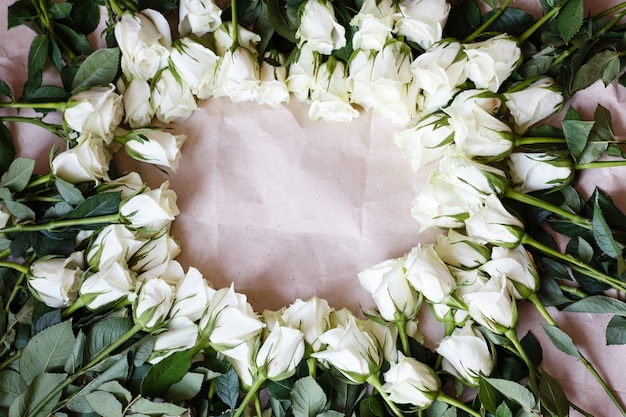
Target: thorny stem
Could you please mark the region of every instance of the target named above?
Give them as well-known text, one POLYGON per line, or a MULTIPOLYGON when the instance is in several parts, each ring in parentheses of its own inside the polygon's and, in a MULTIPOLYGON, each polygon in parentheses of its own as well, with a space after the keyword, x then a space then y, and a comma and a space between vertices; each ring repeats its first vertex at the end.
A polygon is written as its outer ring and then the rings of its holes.
POLYGON ((0 116, 0 120, 7 122, 18 122, 29 123, 43 128, 60 137, 64 137, 63 133, 64 131, 61 125, 43 122, 42 118, 36 118, 17 116, 0 116))

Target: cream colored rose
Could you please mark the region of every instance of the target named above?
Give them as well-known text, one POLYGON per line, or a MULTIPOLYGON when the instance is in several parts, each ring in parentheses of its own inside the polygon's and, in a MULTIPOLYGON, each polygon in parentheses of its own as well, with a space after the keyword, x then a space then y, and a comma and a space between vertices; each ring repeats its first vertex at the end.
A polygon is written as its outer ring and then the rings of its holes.
POLYGON ((34 291, 36 296, 48 306, 54 308, 68 307, 74 302, 77 297, 77 292, 80 279, 83 273, 83 252, 75 252, 66 258, 39 259, 33 262, 30 268, 30 274, 28 278, 28 284, 34 291))

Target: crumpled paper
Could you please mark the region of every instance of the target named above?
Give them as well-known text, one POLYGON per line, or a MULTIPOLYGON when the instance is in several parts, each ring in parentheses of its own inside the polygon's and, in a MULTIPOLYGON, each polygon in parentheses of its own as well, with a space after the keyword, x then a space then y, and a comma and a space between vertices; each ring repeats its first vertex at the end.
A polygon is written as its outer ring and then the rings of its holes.
MULTIPOLYGON (((356 277, 359 271, 389 258, 402 256, 419 242, 433 242, 438 234, 433 230, 418 236, 419 225, 411 218, 409 208, 416 191, 427 180, 428 170, 414 173, 393 142, 393 133, 403 128, 367 112, 349 124, 313 122, 307 116, 308 106, 297 102, 275 107, 217 99, 200 103, 200 109, 184 124, 172 125, 175 132, 188 134, 178 174, 168 174, 124 156, 116 159, 121 171, 137 170, 152 188, 167 180, 177 193, 181 213, 171 229, 183 250, 178 259, 184 267, 195 266, 218 288, 234 283, 235 289, 247 295, 255 310, 274 309, 289 305, 295 298, 307 299, 314 295, 325 298, 336 308, 348 307, 355 312, 373 306, 373 301, 361 288, 356 277)), ((530 329, 540 341, 544 351, 544 368, 563 385, 570 399, 595 416, 616 416, 618 412, 595 380, 579 362, 554 348, 541 329, 542 318, 525 302, 520 307, 521 324, 518 328, 520 338, 530 329)), ((608 316, 585 314, 562 314, 550 309, 556 320, 626 403, 626 382, 622 375, 626 360, 626 346, 606 346, 604 334, 608 316)), ((0 0, 0 76, 18 95, 26 78, 28 49, 34 33, 23 26, 7 31, 6 8, 12 1, 0 0)), ((576 97, 575 106, 589 120, 600 102, 612 112, 616 136, 626 135, 626 91, 615 83, 607 87, 599 83, 576 97)), ((37 171, 46 172, 50 146, 60 142, 41 128, 9 123, 21 155, 37 159, 37 171)), ((588 196, 598 184, 614 198, 622 210, 626 210, 626 168, 611 168, 582 174, 581 188, 588 196)), ((442 326, 429 317, 426 307, 420 317, 427 344, 433 348, 442 333, 442 326)), ((589 1, 586 6, 598 11, 615 1, 589 1)), ((515 3, 516 8, 526 4, 535 14, 540 8, 528 1, 515 3)), ((43 82, 59 83, 49 72, 43 82)), ((47 120, 59 122, 59 115, 51 115, 47 120)))

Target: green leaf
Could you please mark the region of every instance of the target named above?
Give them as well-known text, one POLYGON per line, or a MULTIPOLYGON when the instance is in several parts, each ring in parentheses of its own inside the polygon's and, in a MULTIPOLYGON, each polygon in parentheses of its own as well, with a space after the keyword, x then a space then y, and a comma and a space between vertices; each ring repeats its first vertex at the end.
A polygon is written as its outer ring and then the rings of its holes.
MULTIPOLYGON (((60 87, 51 85, 45 85, 36 89, 29 94, 28 98, 28 102, 32 103, 36 103, 59 102, 66 101, 69 97, 69 93, 64 89, 60 87)), ((35 110, 43 113, 52 111, 49 109, 37 109, 35 106, 35 110)))
POLYGON ((28 219, 34 219, 35 215, 34 211, 26 205, 15 201, 9 200, 5 200, 4 203, 8 211, 13 215, 19 219, 23 220, 28 219))
POLYGON ((61 374, 43 373, 34 378, 27 389, 20 394, 10 406, 8 416, 11 417, 43 417, 48 415, 56 406, 62 394, 62 390, 55 394, 43 405, 37 414, 32 414, 32 409, 37 406, 41 406, 45 398, 52 393, 55 388, 65 380, 67 374, 61 374))
POLYGON ((564 120, 562 123, 563 131, 566 141, 567 146, 572 156, 576 161, 580 155, 581 155, 587 144, 588 138, 594 123, 595 122, 590 121, 568 120, 564 120))
POLYGON ((87 199, 68 215, 68 219, 74 219, 99 216, 116 213, 118 212, 121 200, 119 191, 114 193, 100 193, 87 198, 87 199))
POLYGON ((62 179, 57 177, 55 180, 55 185, 60 194, 64 201, 73 206, 76 206, 84 202, 85 200, 81 192, 77 187, 70 183, 62 179))
MULTIPOLYGON (((382 417, 386 416, 385 409, 381 399, 377 396, 371 396, 366 398, 360 402, 358 415, 362 417, 382 417)), ((294 412, 294 417, 303 417, 300 415, 296 415, 294 412)))
POLYGON ((69 321, 65 321, 56 325, 49 327, 32 337, 25 346, 19 366, 20 373, 26 382, 30 383, 36 376, 48 371, 62 370, 68 358, 72 353, 73 345, 75 340, 72 329, 72 325, 69 321))
POLYGON ((170 401, 177 402, 194 398, 201 390, 204 379, 204 375, 200 373, 188 372, 183 377, 181 380, 171 385, 165 394, 165 398, 170 401))
POLYGON ((297 42, 295 35, 297 28, 297 22, 290 21, 284 10, 284 2, 277 0, 267 0, 267 4, 269 20, 275 31, 282 37, 293 43, 297 42))
POLYGON ((17 157, 10 165, 7 171, 4 173, 0 179, 0 187, 6 187, 15 193, 23 190, 29 182, 33 172, 35 164, 34 160, 27 158, 17 157))
POLYGON ((626 316, 626 304, 622 301, 613 298, 600 295, 595 295, 587 297, 568 306, 563 310, 570 312, 578 312, 602 314, 610 314, 622 316, 626 316))
POLYGON ((43 69, 45 65, 48 55, 49 45, 48 36, 45 34, 39 34, 33 40, 29 51, 28 62, 28 78, 23 89, 23 95, 29 97, 31 93, 41 86, 43 69))
POLYGON ((594 207, 592 219, 593 234, 596 242, 601 250, 605 252, 609 256, 614 259, 623 258, 622 256, 621 249, 613 237, 611 229, 605 219, 597 201, 594 201, 594 207))
POLYGON ((9 98, 12 102, 14 95, 13 97, 13 93, 11 89, 4 81, 0 80, 0 96, 4 95, 5 96, 9 97, 9 98))
POLYGON ((100 21, 100 10, 98 6, 98 3, 91 0, 75 0, 71 15, 74 21, 76 30, 83 34, 89 34, 96 29, 100 21))
POLYGON ((572 85, 572 93, 585 88, 591 85, 598 80, 601 79, 607 84, 606 79, 610 79, 609 82, 617 76, 616 67, 619 71, 619 61, 620 57, 618 52, 609 50, 606 50, 598 53, 586 61, 578 70, 575 74, 572 85))
POLYGON ((495 417, 513 417, 513 416, 512 412, 508 406, 505 402, 502 402, 498 407, 495 414, 495 417))
POLYGON ((64 370, 69 374, 74 374, 82 366, 86 342, 86 338, 84 334, 81 329, 76 337, 74 344, 72 348, 72 353, 68 358, 64 366, 64 370))
POLYGON ((606 329, 606 345, 622 345, 626 344, 626 318, 621 316, 613 316, 609 322, 606 329))
POLYGON ((99 388, 100 391, 105 391, 115 395, 116 398, 124 400, 127 403, 132 400, 132 394, 116 380, 103 383, 99 388))
POLYGON ((478 397, 482 405, 491 413, 495 413, 497 406, 500 401, 499 395, 497 390, 485 380, 485 378, 481 376, 479 380, 479 386, 478 397))
POLYGON ((566 253, 570 254, 584 262, 589 263, 593 258, 594 251, 592 247, 586 240, 579 236, 579 237, 572 239, 568 244, 566 248, 566 253))
POLYGON ((48 10, 50 19, 60 20, 65 19, 70 16, 72 8, 72 4, 68 2, 62 3, 54 3, 48 10))
POLYGON ((84 34, 77 33, 74 29, 59 23, 54 24, 54 28, 56 32, 64 37, 71 45, 73 50, 79 55, 88 55, 92 53, 92 49, 88 39, 84 34))
POLYGON ((13 138, 11 133, 4 123, 0 123, 0 173, 5 173, 11 164, 15 157, 15 147, 13 142, 13 138))
MULTIPOLYGON (((535 21, 534 17, 520 8, 508 7, 501 14, 488 28, 487 31, 499 32, 503 32, 513 36, 521 35, 524 31, 530 27, 535 21)), ((483 22, 490 18, 498 10, 493 10, 481 17, 483 22)))
POLYGON ((601 141, 614 141, 614 134, 612 126, 612 119, 610 111, 599 103, 594 113, 594 120, 595 122, 593 130, 601 141))
POLYGON ((582 26, 584 18, 584 11, 583 0, 569 0, 560 11, 557 17, 556 22, 559 31, 565 43, 569 43, 578 32, 582 26))
POLYGON ((120 57, 120 53, 119 48, 104 48, 98 50, 87 57, 78 70, 73 80, 71 88, 73 94, 92 87, 101 86, 105 86, 114 81, 118 72, 120 57))
POLYGON ((234 368, 230 367, 227 372, 215 378, 216 392, 218 396, 229 408, 234 409, 237 403, 239 392, 239 379, 234 368))
POLYGON ((113 394, 103 391, 94 391, 86 396, 86 400, 96 413, 103 417, 121 417, 123 414, 123 405, 113 394))
POLYGON ((132 328, 133 324, 132 320, 128 318, 116 317, 112 317, 98 322, 92 327, 87 336, 86 351, 86 358, 91 359, 120 338, 132 328))
POLYGON ((278 381, 269 380, 267 383, 267 388, 270 395, 272 397, 279 400, 287 400, 293 388, 293 383, 294 381, 290 378, 289 378, 278 381))
POLYGON ((580 353, 575 345, 569 335, 556 326, 545 324, 541 325, 555 347, 565 353, 571 356, 576 357, 580 357, 580 353))
POLYGON ((532 393, 521 385, 513 381, 494 378, 484 378, 487 382, 507 397, 521 405, 524 410, 533 410, 536 403, 535 399, 532 393))
POLYGON ((539 393, 542 404, 557 417, 565 417, 569 415, 569 402, 559 382, 554 379, 544 370, 541 375, 541 378, 539 386, 539 393))
POLYGON ((31 20, 38 16, 38 14, 31 1, 29 0, 18 0, 10 5, 8 8, 8 29, 20 25, 25 24, 31 20))
POLYGON ((141 384, 141 391, 142 395, 155 396, 162 396, 171 385, 181 380, 189 370, 192 364, 193 348, 188 350, 177 352, 167 357, 153 366, 143 380, 141 384))
POLYGON ((334 410, 328 410, 318 414, 317 417, 345 417, 345 415, 344 414, 334 410))
POLYGON ((28 385, 23 379, 18 372, 8 369, 0 371, 0 407, 4 407, 8 408, 16 397, 26 389, 28 385))
POLYGON ((137 413, 152 416, 159 416, 164 414, 171 415, 181 415, 189 410, 186 408, 180 407, 176 405, 167 403, 159 403, 150 401, 144 398, 141 398, 131 404, 128 410, 133 413, 137 413))
POLYGON ((321 412, 327 400, 325 393, 316 381, 312 377, 308 376, 297 380, 294 384, 294 388, 291 394, 292 409, 295 417, 314 417, 321 412))

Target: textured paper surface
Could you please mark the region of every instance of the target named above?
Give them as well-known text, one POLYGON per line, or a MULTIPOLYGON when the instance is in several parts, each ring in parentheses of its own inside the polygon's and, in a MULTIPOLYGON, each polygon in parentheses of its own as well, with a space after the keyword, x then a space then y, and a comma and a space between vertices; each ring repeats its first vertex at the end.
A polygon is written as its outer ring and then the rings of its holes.
MULTIPOLYGON (((256 310, 285 306, 297 298, 306 299, 313 295, 324 297, 336 308, 347 307, 356 312, 374 304, 359 285, 356 276, 359 271, 391 257, 401 256, 420 241, 434 241, 435 232, 417 236, 418 224, 410 217, 409 208, 416 191, 426 179, 428 172, 415 174, 393 143, 393 133, 401 128, 366 112, 351 124, 310 122, 306 105, 298 103, 273 108, 252 103, 232 103, 224 98, 201 103, 201 109, 184 124, 174 126, 175 132, 188 134, 178 175, 165 175, 156 168, 124 158, 117 160, 122 170, 138 170, 154 188, 167 179, 177 194, 181 213, 171 231, 181 243, 184 252, 178 258, 185 267, 196 266, 218 288, 234 282, 237 291, 245 293, 256 310)), ((520 338, 530 328, 544 347, 544 366, 549 373, 563 384, 571 400, 596 416, 616 416, 618 412, 594 379, 579 362, 552 348, 541 328, 542 319, 528 304, 520 305, 520 338)), ((587 314, 559 314, 551 309, 557 321, 572 337, 582 351, 626 402, 626 383, 622 371, 626 364, 626 346, 604 346, 604 331, 609 317, 587 314)), ((0 76, 18 95, 26 78, 26 61, 33 32, 23 26, 6 31, 6 8, 11 1, 0 0, 0 76)), ((599 83, 576 99, 577 109, 587 118, 591 118, 597 103, 601 103, 612 112, 617 136, 626 136, 626 92, 615 83, 606 88, 599 83)), ((46 172, 50 146, 57 141, 42 129, 8 124, 19 144, 19 154, 38 159, 37 170, 46 172)), ((626 211, 626 168, 613 168, 591 173, 583 173, 581 187, 589 195, 596 184, 611 193, 622 209, 626 211)), ((424 315, 423 329, 432 347, 442 331, 440 324, 425 318, 427 310, 424 315)), ((588 2, 593 10, 602 10, 609 2, 588 2)))

